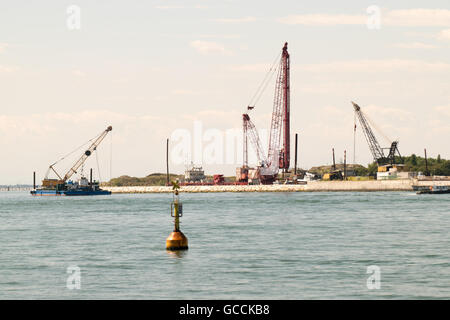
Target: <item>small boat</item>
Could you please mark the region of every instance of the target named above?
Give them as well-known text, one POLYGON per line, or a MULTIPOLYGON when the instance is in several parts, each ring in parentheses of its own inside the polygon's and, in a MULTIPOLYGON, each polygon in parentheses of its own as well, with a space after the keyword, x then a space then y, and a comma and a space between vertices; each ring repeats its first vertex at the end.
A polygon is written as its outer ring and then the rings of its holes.
POLYGON ((450 188, 447 186, 425 186, 416 188, 417 194, 439 194, 450 193, 450 188))

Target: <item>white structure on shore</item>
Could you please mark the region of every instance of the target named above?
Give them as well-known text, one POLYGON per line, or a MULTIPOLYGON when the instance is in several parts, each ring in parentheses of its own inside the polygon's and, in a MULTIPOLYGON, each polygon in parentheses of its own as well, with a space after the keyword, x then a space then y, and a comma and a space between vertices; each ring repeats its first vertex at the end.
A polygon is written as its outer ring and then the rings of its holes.
POLYGON ((186 169, 185 174, 185 181, 190 182, 201 182, 206 179, 206 176, 204 175, 204 171, 201 166, 199 167, 195 167, 192 163, 190 169, 186 169))

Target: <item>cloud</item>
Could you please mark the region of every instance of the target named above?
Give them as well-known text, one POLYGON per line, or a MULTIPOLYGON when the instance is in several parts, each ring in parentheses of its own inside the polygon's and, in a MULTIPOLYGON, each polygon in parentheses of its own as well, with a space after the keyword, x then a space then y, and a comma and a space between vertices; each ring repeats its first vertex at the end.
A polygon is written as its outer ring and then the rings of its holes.
POLYGON ((241 36, 236 34, 201 34, 197 36, 200 38, 202 38, 207 39, 205 38, 213 39, 213 38, 217 39, 221 38, 222 39, 237 39, 241 38, 241 36))
POLYGON ((446 29, 441 31, 440 31, 438 35, 437 34, 437 39, 440 40, 449 41, 450 39, 450 29, 446 29))
POLYGON ((370 73, 389 72, 401 71, 408 72, 450 72, 450 64, 442 62, 429 62, 421 60, 395 59, 367 59, 365 60, 359 60, 341 61, 313 64, 308 64, 297 66, 301 71, 312 72, 346 72, 344 73, 353 72, 366 72, 370 73))
POLYGON ((0 53, 3 53, 5 50, 9 45, 8 43, 0 43, 0 53))
POLYGON ((365 113, 367 110, 369 114, 372 114, 377 116, 378 117, 384 117, 392 119, 407 121, 411 121, 415 119, 417 119, 416 118, 412 112, 403 109, 390 107, 386 107, 378 105, 369 105, 365 106, 361 106, 365 113))
POLYGON ((296 25, 321 26, 349 25, 360 25, 365 24, 368 16, 360 15, 355 15, 333 14, 305 14, 301 15, 291 15, 278 19, 278 21, 284 24, 296 25))
POLYGON ((223 23, 241 23, 254 22, 258 20, 255 17, 251 16, 246 16, 248 17, 236 18, 222 18, 214 19, 212 20, 218 22, 223 23))
POLYGON ((185 8, 184 6, 176 5, 161 5, 159 6, 155 6, 155 8, 164 10, 177 9, 181 9, 185 8))
POLYGON ((394 10, 386 12, 385 18, 383 13, 382 18, 382 24, 392 26, 406 26, 415 27, 419 26, 423 27, 428 26, 450 26, 450 10, 444 9, 428 9, 418 8, 416 9, 394 10))
POLYGON ((80 77, 84 77, 86 74, 85 72, 78 70, 73 70, 72 73, 74 76, 80 77))
MULTIPOLYGON (((381 12, 381 26, 401 26, 408 27, 443 26, 445 27, 450 26, 450 10, 444 9, 429 9, 415 8, 417 9, 393 10, 386 10, 381 12)), ((369 15, 359 14, 301 14, 297 15, 291 15, 277 19, 279 23, 294 25, 321 26, 352 25, 366 25, 369 15)))
POLYGON ((450 106, 438 106, 433 109, 435 110, 441 114, 445 115, 449 117, 450 117, 450 106))
POLYGON ((270 68, 270 63, 261 63, 257 64, 252 64, 234 65, 229 67, 229 69, 232 71, 243 72, 268 72, 270 68))
POLYGON ((218 54, 227 55, 231 54, 231 52, 225 49, 225 47, 221 44, 216 42, 199 40, 195 40, 190 42, 190 46, 195 49, 198 53, 205 55, 212 54, 218 54))
POLYGON ((418 42, 414 42, 410 43, 398 43, 393 45, 394 47, 408 49, 432 49, 439 48, 439 47, 434 45, 418 42))
POLYGON ((161 119, 159 117, 147 115, 141 116, 137 116, 103 110, 90 110, 92 111, 72 112, 64 112, 18 115, 0 115, 0 132, 3 137, 9 136, 13 138, 27 135, 29 134, 39 136, 50 136, 58 132, 63 128, 90 127, 98 127, 98 123, 107 125, 112 124, 123 126, 135 126, 140 125, 145 126, 152 122, 159 123, 161 119))
POLYGON ((209 6, 198 4, 196 5, 191 6, 175 5, 158 5, 154 7, 157 9, 165 10, 180 9, 187 9, 191 8, 198 9, 207 9, 208 7, 209 6))
POLYGON ((177 95, 197 95, 201 94, 199 92, 187 89, 177 89, 172 91, 172 94, 177 95))
POLYGON ((13 72, 17 70, 17 67, 13 66, 10 66, 0 65, 0 73, 9 73, 13 72))
MULTIPOLYGON (((321 63, 301 64, 291 67, 292 69, 304 72, 319 73, 335 72, 350 73, 356 72, 367 73, 394 72, 400 71, 405 72, 450 72, 450 63, 436 61, 432 62, 422 60, 406 59, 362 59, 360 60, 334 61, 321 63)), ((259 63, 255 64, 230 65, 227 69, 233 72, 268 72, 270 68, 270 63, 259 63)))

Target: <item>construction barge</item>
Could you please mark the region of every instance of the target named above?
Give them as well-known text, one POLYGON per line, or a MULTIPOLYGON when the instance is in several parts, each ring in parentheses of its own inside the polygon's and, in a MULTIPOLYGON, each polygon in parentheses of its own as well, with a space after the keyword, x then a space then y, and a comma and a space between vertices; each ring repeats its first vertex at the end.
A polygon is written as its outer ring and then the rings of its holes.
POLYGON ((98 181, 90 182, 85 177, 81 177, 78 181, 74 181, 70 180, 65 183, 58 184, 53 188, 44 187, 30 191, 31 195, 36 196, 78 196, 101 195, 110 195, 111 191, 101 189, 98 181))
POLYGON ((415 186, 414 188, 414 192, 415 190, 417 194, 443 194, 450 193, 450 188, 447 186, 440 186, 434 185, 432 186, 415 186))
POLYGON ((112 129, 111 125, 99 135, 91 140, 94 140, 89 147, 75 163, 63 177, 56 171, 55 166, 59 161, 56 162, 49 166, 47 173, 42 183, 42 188, 36 188, 36 177, 34 172, 33 177, 33 190, 29 193, 34 196, 81 196, 104 195, 110 195, 112 191, 101 189, 99 181, 93 181, 92 176, 92 168, 90 171, 90 181, 83 175, 83 167, 85 162, 97 149, 97 148, 101 142, 112 129), (75 181, 71 180, 72 176, 77 173, 77 172, 81 166, 81 177, 75 181), (49 179, 48 177, 50 172, 56 173, 57 179, 49 179))

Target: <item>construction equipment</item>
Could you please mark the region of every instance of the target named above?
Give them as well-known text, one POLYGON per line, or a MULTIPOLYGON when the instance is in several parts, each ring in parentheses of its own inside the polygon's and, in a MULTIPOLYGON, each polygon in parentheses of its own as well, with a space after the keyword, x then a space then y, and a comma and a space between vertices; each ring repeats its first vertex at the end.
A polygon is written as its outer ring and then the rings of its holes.
POLYGON ((375 162, 377 162, 378 166, 392 165, 396 164, 396 152, 402 158, 398 148, 398 141, 392 141, 390 147, 386 148, 382 148, 378 142, 370 126, 366 115, 362 111, 359 105, 352 101, 353 106, 356 114, 363 129, 363 132, 372 154, 375 162), (384 150, 390 150, 387 156, 385 155, 384 150))
POLYGON ((342 170, 334 170, 332 172, 326 173, 322 176, 322 180, 326 181, 339 180, 343 180, 342 170))
POLYGON ((213 184, 216 185, 220 185, 225 183, 225 179, 223 175, 224 174, 215 174, 213 177, 213 184))
MULTIPOLYGON (((243 166, 240 171, 242 175, 243 169, 248 168, 248 146, 247 142, 249 138, 257 155, 258 163, 258 170, 261 183, 266 184, 271 184, 276 180, 279 170, 282 169, 287 173, 290 163, 290 57, 287 48, 288 43, 285 43, 282 50, 281 57, 278 67, 274 69, 273 73, 278 69, 278 74, 276 82, 273 108, 269 144, 268 156, 265 157, 257 131, 248 114, 243 114, 244 150, 244 157, 243 166), (281 140, 283 138, 283 143, 281 148, 281 140)), ((252 110, 255 106, 248 105, 247 110, 252 110)))
POLYGON ((425 170, 424 175, 426 176, 430 176, 430 172, 428 166, 427 150, 425 149, 424 148, 425 162, 425 170))
POLYGON ((89 147, 75 163, 67 172, 64 176, 59 175, 55 169, 55 165, 65 158, 65 157, 50 165, 48 169, 44 179, 42 182, 42 187, 47 188, 55 188, 60 185, 64 185, 72 176, 74 174, 76 174, 78 169, 84 164, 87 159, 97 148, 106 136, 113 128, 109 125, 106 130, 104 130, 101 134, 96 137, 89 147), (48 176, 51 170, 53 171, 59 179, 49 179, 48 176))
MULTIPOLYGON (((258 164, 261 167, 266 166, 267 161, 262 148, 261 143, 258 132, 255 126, 251 120, 249 114, 242 114, 243 122, 243 165, 241 168, 237 168, 237 181, 242 182, 248 182, 248 175, 249 171, 248 160, 248 140, 250 139, 253 147, 256 152, 258 164)), ((248 110, 251 110, 249 106, 248 110)))
POLYGON ((337 180, 343 180, 344 178, 344 176, 342 170, 338 170, 336 166, 335 157, 335 151, 333 147, 332 150, 332 155, 333 163, 331 167, 329 172, 323 174, 322 179, 322 180, 326 181, 337 180))

